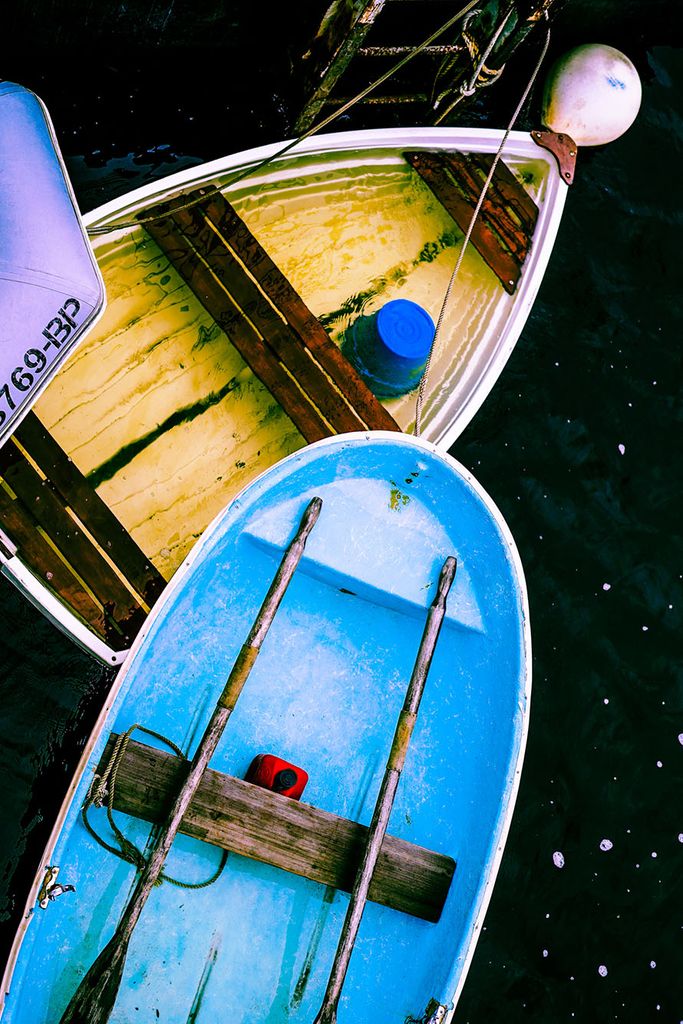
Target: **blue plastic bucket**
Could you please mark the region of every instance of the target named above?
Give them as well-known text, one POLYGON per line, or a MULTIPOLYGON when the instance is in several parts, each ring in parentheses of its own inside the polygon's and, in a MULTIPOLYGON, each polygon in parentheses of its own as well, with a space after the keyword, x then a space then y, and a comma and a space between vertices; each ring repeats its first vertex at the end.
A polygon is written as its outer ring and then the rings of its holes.
POLYGON ((403 298, 387 302, 378 312, 357 318, 346 330, 342 344, 342 352, 377 396, 398 396, 417 388, 423 372, 435 332, 434 324, 429 314, 415 302, 403 298))

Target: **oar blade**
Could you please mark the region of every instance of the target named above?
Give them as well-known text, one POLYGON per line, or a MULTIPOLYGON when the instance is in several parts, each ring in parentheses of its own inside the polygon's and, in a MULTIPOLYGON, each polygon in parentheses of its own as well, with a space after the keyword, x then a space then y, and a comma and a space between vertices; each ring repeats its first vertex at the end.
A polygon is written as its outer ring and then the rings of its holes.
POLYGON ((122 941, 116 934, 100 953, 87 972, 60 1020, 60 1024, 106 1024, 110 1017, 121 985, 128 947, 128 939, 122 941))

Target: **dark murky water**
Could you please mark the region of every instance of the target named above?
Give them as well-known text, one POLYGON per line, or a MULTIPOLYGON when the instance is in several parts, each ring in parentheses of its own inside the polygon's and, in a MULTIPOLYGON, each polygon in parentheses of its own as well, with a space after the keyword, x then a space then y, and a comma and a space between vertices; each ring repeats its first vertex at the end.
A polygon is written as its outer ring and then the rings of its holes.
MULTIPOLYGON (((456 1018, 472 1024, 572 1021, 678 1024, 683 1019, 682 950, 683 781, 681 465, 681 191, 683 51, 674 36, 675 6, 658 3, 575 4, 554 49, 598 39, 620 47, 636 61, 645 90, 638 122, 620 141, 582 154, 553 258, 527 327, 496 389, 453 450, 498 502, 519 546, 528 582, 534 652, 534 686, 529 744, 517 809, 494 896, 456 1018)), ((154 53, 123 53, 118 36, 106 52, 48 62, 44 43, 33 55, 27 45, 5 55, 2 73, 37 90, 51 110, 83 210, 181 166, 283 136, 285 128, 274 84, 285 67, 250 49, 251 71, 234 38, 231 61, 171 46, 154 53)), ((0 578, 2 711, 0 761, 3 826, 0 850, 0 924, 4 955, 47 833, 108 680, 102 669, 62 638, 0 578)), ((501 91, 499 124, 515 104, 501 91)), ((468 115, 470 123, 484 116, 478 107, 468 115)))

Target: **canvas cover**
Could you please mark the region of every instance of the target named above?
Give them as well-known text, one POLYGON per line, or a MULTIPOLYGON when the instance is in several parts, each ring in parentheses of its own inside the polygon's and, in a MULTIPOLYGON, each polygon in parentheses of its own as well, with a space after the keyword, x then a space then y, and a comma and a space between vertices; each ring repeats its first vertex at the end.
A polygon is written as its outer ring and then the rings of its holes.
POLYGON ((47 111, 41 101, 29 90, 9 82, 0 82, 0 444, 3 443, 89 326, 94 322, 104 306, 104 287, 86 235, 47 111))

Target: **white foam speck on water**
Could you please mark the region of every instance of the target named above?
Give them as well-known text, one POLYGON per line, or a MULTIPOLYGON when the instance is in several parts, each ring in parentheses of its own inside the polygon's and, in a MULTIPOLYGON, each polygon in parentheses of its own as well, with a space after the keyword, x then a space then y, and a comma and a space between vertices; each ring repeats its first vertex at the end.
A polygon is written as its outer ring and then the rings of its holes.
POLYGON ((605 838, 600 843, 600 849, 605 852, 611 850, 613 847, 613 843, 609 839, 605 838))
POLYGON ((683 833, 679 833, 678 836, 678 841, 683 844, 683 833))
POLYGON ((608 973, 608 970, 606 966, 601 964, 598 968, 598 972, 601 977, 606 977, 608 973))
POLYGON ((621 455, 625 455, 625 445, 620 443, 618 446, 618 449, 621 455))
POLYGON ((563 854, 559 851, 555 851, 553 854, 553 862, 556 867, 560 869, 565 866, 565 859, 563 854))
POLYGON ((651 960, 650 962, 650 966, 653 970, 656 966, 656 962, 653 960, 651 960))
POLYGON ((603 591, 609 591, 611 588, 611 584, 606 582, 605 581, 602 586, 603 591))
POLYGON ((679 733, 678 736, 678 740, 681 745, 683 745, 683 733, 679 733))

